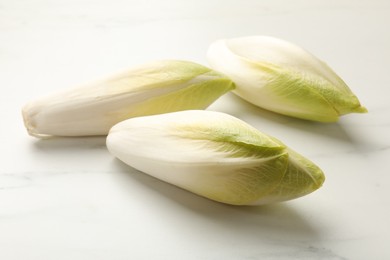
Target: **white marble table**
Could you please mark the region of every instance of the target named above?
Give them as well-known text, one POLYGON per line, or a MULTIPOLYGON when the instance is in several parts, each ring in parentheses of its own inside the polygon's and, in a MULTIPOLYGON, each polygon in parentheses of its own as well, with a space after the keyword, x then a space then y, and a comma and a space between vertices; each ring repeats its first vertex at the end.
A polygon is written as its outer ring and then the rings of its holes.
POLYGON ((0 153, 0 260, 10 260, 191 259, 390 259, 390 133, 390 62, 390 2, 386 0, 269 1, 199 0, 195 1, 57 0, 0 0, 0 112, 1 118, 0 153), (318 164, 325 172, 327 180, 321 189, 303 198, 284 203, 260 207, 233 207, 209 201, 138 172, 114 159, 106 150, 104 137, 39 140, 27 135, 23 125, 20 109, 24 103, 35 97, 107 75, 137 64, 156 59, 169 58, 190 60, 206 64, 205 53, 208 46, 214 39, 266 33, 301 45, 326 61, 349 85, 369 110, 369 114, 347 115, 335 124, 320 124, 284 117, 258 109, 232 95, 225 95, 209 108, 233 114, 265 132, 277 137, 318 164))

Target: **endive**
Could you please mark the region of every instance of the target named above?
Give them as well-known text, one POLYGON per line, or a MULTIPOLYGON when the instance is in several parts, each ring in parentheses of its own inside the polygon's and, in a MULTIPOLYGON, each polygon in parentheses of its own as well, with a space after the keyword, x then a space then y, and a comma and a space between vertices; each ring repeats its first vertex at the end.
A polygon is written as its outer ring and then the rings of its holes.
POLYGON ((319 188, 324 180, 324 174, 318 167, 311 162, 287 147, 278 140, 261 132, 235 117, 223 113, 198 110, 200 111, 184 111, 129 119, 119 123, 111 129, 107 138, 107 147, 111 153, 125 163, 139 170, 157 178, 207 198, 224 203, 236 205, 256 205, 282 201, 296 198, 307 194, 319 188))
POLYGON ((54 135, 61 136, 75 136, 106 135, 113 125, 127 118, 191 109, 204 109, 226 92, 234 88, 232 81, 225 76, 201 65, 187 61, 166 60, 153 62, 136 67, 113 77, 36 100, 27 104, 23 109, 23 115, 26 128, 31 135, 39 137, 54 135))
POLYGON ((300 47, 283 40, 266 36, 251 36, 239 38, 219 40, 211 44, 208 51, 208 59, 211 67, 229 76, 237 84, 234 93, 246 100, 262 108, 282 114, 303 119, 324 122, 333 122, 338 120, 339 116, 350 113, 363 113, 368 111, 360 103, 358 99, 338 75, 322 61, 300 47))

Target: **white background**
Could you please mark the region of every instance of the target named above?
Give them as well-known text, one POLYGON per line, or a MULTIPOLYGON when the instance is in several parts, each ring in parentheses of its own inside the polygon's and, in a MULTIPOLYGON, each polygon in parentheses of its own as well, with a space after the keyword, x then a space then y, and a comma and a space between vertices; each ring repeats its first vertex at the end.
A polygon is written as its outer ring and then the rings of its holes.
POLYGON ((262 1, 206 0, 189 1, 61 0, 0 0, 0 159, 0 259, 8 260, 173 259, 390 259, 389 243, 390 239, 390 149, 390 76, 390 2, 386 0, 331 0, 262 1), (162 58, 190 60, 207 65, 205 54, 209 44, 216 39, 263 34, 283 38, 304 47, 328 63, 345 80, 370 113, 344 116, 338 123, 320 124, 289 118, 259 109, 230 94, 224 96, 209 108, 231 114, 278 138, 319 165, 328 177, 321 189, 303 198, 288 202, 260 207, 234 207, 207 200, 138 172, 115 159, 105 150, 105 137, 37 139, 28 136, 24 128, 20 111, 24 103, 42 95, 103 77, 141 63, 162 58))

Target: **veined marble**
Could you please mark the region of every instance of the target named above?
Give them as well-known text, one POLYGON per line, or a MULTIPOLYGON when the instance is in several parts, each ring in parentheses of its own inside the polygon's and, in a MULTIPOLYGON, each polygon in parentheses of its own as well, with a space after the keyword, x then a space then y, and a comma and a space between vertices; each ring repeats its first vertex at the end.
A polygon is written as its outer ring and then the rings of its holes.
POLYGON ((389 48, 390 2, 385 0, 279 1, 200 0, 196 1, 54 0, 0 0, 0 113, 1 123, 0 150, 1 155, 0 178, 0 259, 15 260, 70 259, 74 260, 167 259, 390 259, 388 244, 390 240, 390 107, 389 48), (157 180, 126 166, 111 156, 106 149, 104 137, 35 139, 27 135, 23 125, 20 110, 25 102, 41 95, 102 77, 139 63, 162 58, 191 60, 207 65, 205 55, 208 45, 218 38, 243 36, 257 34, 271 35, 297 43, 325 61, 343 78, 369 110, 369 114, 344 116, 337 124, 320 124, 289 118, 259 109, 231 94, 225 95, 208 109, 231 114, 278 138, 291 147, 311 159, 323 169, 327 178, 321 189, 303 198, 284 203, 259 207, 234 207, 213 202, 157 180))

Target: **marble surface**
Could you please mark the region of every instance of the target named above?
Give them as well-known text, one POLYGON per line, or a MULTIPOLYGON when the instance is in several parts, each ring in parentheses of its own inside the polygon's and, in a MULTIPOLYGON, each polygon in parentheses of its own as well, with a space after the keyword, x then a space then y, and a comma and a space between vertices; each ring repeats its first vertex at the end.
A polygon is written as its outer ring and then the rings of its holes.
POLYGON ((202 0, 193 1, 57 0, 0 0, 0 113, 1 117, 0 154, 0 259, 15 260, 70 259, 74 260, 165 259, 390 259, 390 187, 390 87, 389 69, 390 53, 390 2, 386 0, 327 0, 268 1, 202 0), (216 39, 257 34, 271 35, 297 43, 323 59, 345 80, 368 109, 370 113, 344 116, 338 123, 328 124, 313 123, 281 116, 259 109, 230 94, 221 98, 208 109, 230 113, 276 137, 315 162, 324 170, 327 178, 323 187, 312 194, 293 201, 261 207, 234 207, 213 202, 159 181, 126 166, 111 156, 105 149, 105 137, 36 139, 27 135, 23 125, 20 110, 25 102, 41 95, 102 77, 146 61, 165 58, 184 59, 206 64, 205 54, 209 44, 216 39))

